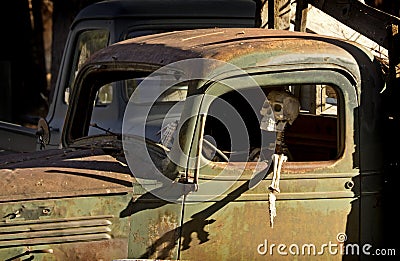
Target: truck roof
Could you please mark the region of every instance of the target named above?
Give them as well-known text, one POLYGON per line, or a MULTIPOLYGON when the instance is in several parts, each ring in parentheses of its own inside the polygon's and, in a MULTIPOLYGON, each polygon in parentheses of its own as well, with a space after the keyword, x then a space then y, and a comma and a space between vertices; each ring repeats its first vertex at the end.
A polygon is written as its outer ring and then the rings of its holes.
MULTIPOLYGON (((125 77, 131 77, 131 73, 142 72, 146 75, 168 65, 167 71, 181 70, 178 63, 174 68, 174 63, 186 60, 200 58, 208 61, 217 60, 215 64, 204 64, 207 66, 192 68, 196 75, 218 77, 225 64, 232 65, 252 74, 265 73, 269 71, 326 70, 341 72, 354 86, 361 93, 361 83, 365 82, 365 87, 370 86, 381 79, 380 69, 376 60, 364 49, 353 43, 326 36, 282 30, 273 30, 258 28, 208 28, 204 29, 183 30, 143 36, 121 41, 100 50, 92 55, 78 73, 71 98, 74 102, 69 105, 62 136, 63 142, 67 147, 75 139, 81 137, 84 124, 81 112, 85 106, 92 106, 92 102, 88 102, 88 95, 95 90, 92 85, 92 81, 96 81, 96 86, 103 86, 103 83, 120 80, 125 77)), ((200 82, 199 87, 203 87, 200 82)))
MULTIPOLYGON (((373 61, 372 56, 364 49, 355 48, 356 44, 349 44, 341 40, 329 37, 283 30, 272 30, 257 28, 210 28, 208 29, 201 29, 177 31, 139 37, 122 41, 101 50, 92 56, 91 61, 97 63, 113 63, 117 60, 121 62, 126 62, 152 64, 158 66, 164 66, 184 59, 197 58, 205 58, 216 59, 226 62, 233 62, 235 58, 258 53, 265 53, 264 61, 248 60, 249 65, 273 64, 275 57, 284 57, 286 63, 297 63, 306 62, 310 63, 325 59, 326 64, 334 62, 339 63, 346 63, 348 69, 350 64, 354 65, 353 77, 357 73, 358 69, 353 55, 360 55, 373 61), (335 56, 340 58, 335 60, 335 56)), ((244 64, 239 65, 242 69, 244 64)))
POLYGON ((141 18, 198 18, 202 17, 207 18, 250 18, 254 19, 256 10, 256 5, 254 1, 250 0, 169 0, 147 0, 141 1, 119 0, 106 0, 91 5, 81 10, 74 20, 72 27, 81 20, 90 19, 106 19, 141 18))

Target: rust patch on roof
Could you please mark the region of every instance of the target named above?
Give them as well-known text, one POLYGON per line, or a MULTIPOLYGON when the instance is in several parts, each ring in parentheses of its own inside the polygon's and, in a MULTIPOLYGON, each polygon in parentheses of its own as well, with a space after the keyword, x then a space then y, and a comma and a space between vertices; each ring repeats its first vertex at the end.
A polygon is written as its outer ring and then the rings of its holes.
POLYGON ((112 63, 116 61, 121 62, 142 63, 162 66, 185 59, 198 58, 214 58, 223 61, 229 61, 236 56, 250 53, 266 51, 273 53, 285 49, 286 54, 295 53, 326 53, 346 55, 344 50, 339 47, 329 43, 329 41, 335 41, 335 38, 317 35, 313 36, 304 33, 280 30, 271 30, 259 28, 215 28, 213 29, 205 29, 187 30, 170 32, 133 38, 119 42, 101 50, 92 56, 90 61, 94 63, 112 63))

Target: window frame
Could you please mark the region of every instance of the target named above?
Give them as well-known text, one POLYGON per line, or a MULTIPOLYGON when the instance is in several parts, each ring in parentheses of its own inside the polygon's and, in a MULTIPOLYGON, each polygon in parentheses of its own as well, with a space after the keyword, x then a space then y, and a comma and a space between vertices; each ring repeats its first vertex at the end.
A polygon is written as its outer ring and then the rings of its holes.
MULTIPOLYGON (((254 73, 250 72, 250 75, 260 82, 257 78, 263 75, 265 81, 269 81, 269 85, 312 84, 324 84, 336 87, 339 95, 338 104, 338 115, 339 119, 338 124, 338 148, 340 155, 334 160, 316 161, 286 162, 283 172, 292 173, 309 173, 319 169, 324 169, 331 172, 335 171, 328 168, 334 165, 343 165, 352 170, 353 157, 359 157, 355 154, 354 148, 356 143, 355 123, 357 115, 356 111, 359 104, 357 90, 357 84, 354 79, 347 71, 334 69, 314 68, 309 69, 272 70, 254 73)), ((204 119, 211 103, 202 103, 198 109, 199 112, 203 112, 202 117, 199 117, 196 131, 198 139, 193 139, 191 148, 190 155, 198 160, 187 167, 191 170, 188 179, 193 180, 197 183, 201 173, 201 166, 208 165, 213 165, 209 168, 218 167, 222 167, 246 164, 245 169, 254 169, 258 164, 250 162, 227 163, 219 162, 205 162, 201 152, 201 142, 203 135, 205 123, 204 119)), ((211 94, 218 93, 217 98, 228 91, 214 90, 218 88, 217 84, 211 84, 204 88, 204 94, 211 94)), ((247 175, 245 179, 250 179, 251 175, 247 175)))

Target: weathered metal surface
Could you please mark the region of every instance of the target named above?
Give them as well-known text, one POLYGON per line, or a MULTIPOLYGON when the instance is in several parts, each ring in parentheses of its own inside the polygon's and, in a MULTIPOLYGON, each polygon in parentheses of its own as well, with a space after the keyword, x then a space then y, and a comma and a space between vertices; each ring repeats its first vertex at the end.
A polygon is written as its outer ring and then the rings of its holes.
MULTIPOLYGON (((268 30, 257 28, 224 28, 220 29, 211 29, 189 30, 182 32, 170 32, 158 35, 157 37, 146 36, 128 40, 118 43, 103 50, 92 56, 91 62, 111 64, 116 61, 123 63, 124 62, 140 63, 157 66, 162 66, 185 59, 196 58, 212 58, 227 62, 239 57, 252 54, 257 54, 263 57, 261 52, 268 51, 268 56, 263 59, 271 58, 283 55, 288 59, 286 63, 291 62, 295 62, 299 64, 305 61, 311 62, 311 57, 318 57, 341 64, 345 62, 347 66, 354 60, 349 53, 342 48, 334 44, 335 42, 334 38, 327 37, 316 35, 311 37, 311 35, 297 32, 274 30, 268 30), (349 60, 336 60, 335 57, 349 60), (289 59, 292 54, 294 59, 289 59), (281 50, 285 50, 283 54, 281 50)), ((252 65, 262 65, 261 60, 257 63, 255 59, 252 65)), ((349 67, 351 69, 356 70, 356 68, 349 67)), ((268 64, 266 60, 264 64, 268 64)))
POLYGON ((179 243, 181 235, 182 205, 179 204, 169 203, 151 196, 148 192, 145 195, 141 196, 129 205, 130 213, 132 216, 131 231, 129 237, 129 251, 128 256, 134 258, 167 259, 175 260, 179 258, 179 252, 180 248, 179 243))
POLYGON ((28 249, 51 249, 53 253, 34 254, 36 260, 91 260, 96 259, 110 260, 118 258, 126 258, 128 250, 128 234, 130 223, 130 216, 122 216, 131 197, 132 193, 116 194, 70 197, 35 200, 18 201, 14 203, 0 203, 0 214, 2 218, 0 224, 0 257, 9 258, 23 253, 28 249), (28 215, 23 213, 41 211, 46 215, 28 215))
POLYGON ((28 258, 33 255, 36 260, 110 260, 127 257, 128 249, 128 234, 130 223, 130 216, 120 217, 132 196, 133 188, 133 179, 128 167, 124 162, 119 161, 117 155, 112 156, 104 153, 103 149, 71 149, 65 149, 41 151, 33 153, 19 153, 11 154, 0 157, 0 172, 2 189, 0 193, 0 256, 5 259, 15 257, 28 258), (28 249, 37 251, 29 252, 28 249))
POLYGON ((39 221, 35 222, 13 222, 0 225, 0 231, 2 231, 2 235, 0 237, 0 248, 25 245, 36 245, 68 242, 81 241, 94 241, 111 239, 111 237, 108 233, 112 230, 108 227, 112 223, 106 219, 112 216, 100 218, 95 216, 87 219, 77 220, 71 220, 67 219, 59 220, 47 220, 43 223, 39 221))
POLYGON ((184 222, 182 234, 186 242, 180 257, 185 260, 192 260, 199 256, 203 259, 232 260, 263 260, 267 259, 278 260, 286 260, 294 258, 298 260, 309 260, 316 257, 320 260, 342 260, 342 256, 338 252, 338 248, 334 249, 337 255, 330 255, 328 251, 321 250, 322 242, 338 245, 337 234, 331 231, 346 231, 347 220, 338 220, 338 216, 347 216, 354 209, 350 208, 349 200, 316 200, 312 202, 300 200, 277 201, 277 215, 274 228, 269 228, 268 201, 241 201, 229 200, 225 206, 210 202, 201 206, 188 205, 185 211, 187 218, 184 222), (308 252, 307 248, 312 245, 316 247, 308 252), (326 224, 330 224, 330 230, 326 229, 326 224), (286 247, 280 247, 278 251, 278 244, 286 247), (314 231, 311 238, 310 231, 314 231))
MULTIPOLYGON (((289 174, 298 173, 296 174, 305 173, 313 170, 314 171, 326 168, 333 168, 337 160, 331 160, 329 161, 321 161, 299 162, 285 162, 282 167, 282 172, 289 174)), ((217 167, 235 170, 235 168, 240 171, 241 170, 252 170, 256 168, 258 162, 248 162, 244 163, 240 162, 231 162, 227 164, 220 162, 213 162, 209 165, 213 166, 214 165, 217 167)))
POLYGON ((55 150, 43 151, 36 154, 15 154, 3 157, 0 166, 0 172, 2 176, 0 183, 3 188, 0 193, 0 202, 47 198, 58 198, 76 196, 103 194, 124 193, 132 191, 132 176, 126 164, 109 155, 105 155, 101 149, 93 150, 89 149, 85 150, 79 150, 68 149, 64 150, 55 150))

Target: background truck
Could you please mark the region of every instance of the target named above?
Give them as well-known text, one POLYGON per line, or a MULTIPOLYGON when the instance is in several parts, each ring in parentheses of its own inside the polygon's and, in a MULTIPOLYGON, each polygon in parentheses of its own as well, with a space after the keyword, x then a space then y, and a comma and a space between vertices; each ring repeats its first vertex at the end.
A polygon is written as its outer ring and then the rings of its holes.
MULTIPOLYGON (((56 84, 50 97, 50 105, 46 119, 40 120, 36 129, 0 121, 0 149, 8 151, 21 152, 34 151, 38 149, 59 147, 61 143, 61 132, 69 100, 69 94, 77 72, 82 64, 89 58, 92 53, 111 44, 124 39, 160 32, 195 28, 224 27, 255 27, 256 2, 249 0, 236 0, 232 1, 220 0, 207 0, 203 1, 189 0, 174 0, 170 1, 154 0, 135 1, 123 0, 115 0, 95 3, 81 10, 72 23, 63 54, 56 84), (45 136, 38 138, 38 130, 47 132, 45 136), (46 121, 49 129, 43 130, 43 121, 46 121)), ((105 128, 112 126, 112 116, 125 108, 124 93, 113 93, 111 89, 107 87, 100 91, 94 112, 97 118, 108 119, 109 124, 105 128)))

